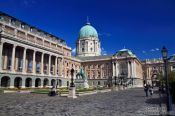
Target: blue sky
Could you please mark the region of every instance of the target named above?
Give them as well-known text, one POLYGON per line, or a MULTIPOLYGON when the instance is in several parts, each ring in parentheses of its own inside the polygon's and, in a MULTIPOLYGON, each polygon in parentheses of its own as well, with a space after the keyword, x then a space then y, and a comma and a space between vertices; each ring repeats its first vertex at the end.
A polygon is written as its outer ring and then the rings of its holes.
POLYGON ((118 0, 56 0, 0 0, 0 10, 6 13, 22 20, 30 24, 42 29, 59 37, 64 39, 68 45, 72 47, 72 49, 75 48, 75 43, 80 29, 86 22, 86 17, 88 16, 91 23, 96 29, 98 31, 101 42, 103 53, 112 54, 121 49, 125 47, 132 50, 140 59, 153 58, 157 58, 161 57, 160 49, 165 45, 169 51, 169 55, 175 54, 175 0, 118 0))

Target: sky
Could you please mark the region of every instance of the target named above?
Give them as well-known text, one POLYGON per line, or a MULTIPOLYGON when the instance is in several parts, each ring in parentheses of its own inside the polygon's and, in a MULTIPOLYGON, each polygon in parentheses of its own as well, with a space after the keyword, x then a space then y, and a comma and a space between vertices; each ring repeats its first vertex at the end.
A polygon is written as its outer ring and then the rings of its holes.
POLYGON ((119 50, 125 48, 130 49, 139 59, 144 60, 142 59, 161 58, 161 50, 163 46, 167 47, 169 56, 175 53, 175 0, 0 0, 0 11, 4 12, 21 20, 59 37, 65 40, 68 46, 70 46, 75 52, 75 45, 78 35, 80 28, 85 25, 87 16, 88 16, 91 24, 98 32, 101 43, 102 50, 102 54, 110 55, 114 54, 119 50))

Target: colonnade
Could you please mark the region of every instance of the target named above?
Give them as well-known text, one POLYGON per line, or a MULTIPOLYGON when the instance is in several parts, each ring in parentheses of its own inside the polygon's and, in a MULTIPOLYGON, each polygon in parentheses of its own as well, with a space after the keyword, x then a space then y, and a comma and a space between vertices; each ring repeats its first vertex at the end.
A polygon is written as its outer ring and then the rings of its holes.
POLYGON ((38 74, 45 75, 43 74, 49 75, 53 75, 58 76, 56 75, 62 76, 63 57, 62 59, 62 57, 57 55, 58 54, 51 54, 46 51, 37 51, 36 49, 32 49, 28 47, 22 47, 18 45, 8 43, 4 42, 5 43, 1 42, 0 47, 0 56, 1 60, 0 61, 0 71, 7 70, 13 72, 11 73, 18 72, 27 73, 38 74), (22 50, 22 54, 18 55, 17 52, 19 52, 18 49, 22 50), (30 66, 31 70, 29 70, 29 68, 30 66))

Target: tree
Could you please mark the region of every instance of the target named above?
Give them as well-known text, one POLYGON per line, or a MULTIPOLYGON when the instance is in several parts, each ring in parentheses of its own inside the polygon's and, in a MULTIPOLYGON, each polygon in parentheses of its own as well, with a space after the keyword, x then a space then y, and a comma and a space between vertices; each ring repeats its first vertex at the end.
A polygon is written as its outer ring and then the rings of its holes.
POLYGON ((170 71, 172 72, 169 72, 168 76, 169 80, 170 83, 175 82, 175 71, 170 71))

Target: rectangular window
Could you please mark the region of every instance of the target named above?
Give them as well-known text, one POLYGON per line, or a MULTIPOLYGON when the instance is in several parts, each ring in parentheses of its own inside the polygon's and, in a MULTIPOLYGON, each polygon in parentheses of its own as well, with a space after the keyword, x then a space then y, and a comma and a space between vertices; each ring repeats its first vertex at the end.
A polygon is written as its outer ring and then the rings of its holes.
POLYGON ((173 65, 172 68, 175 69, 175 65, 173 65))

